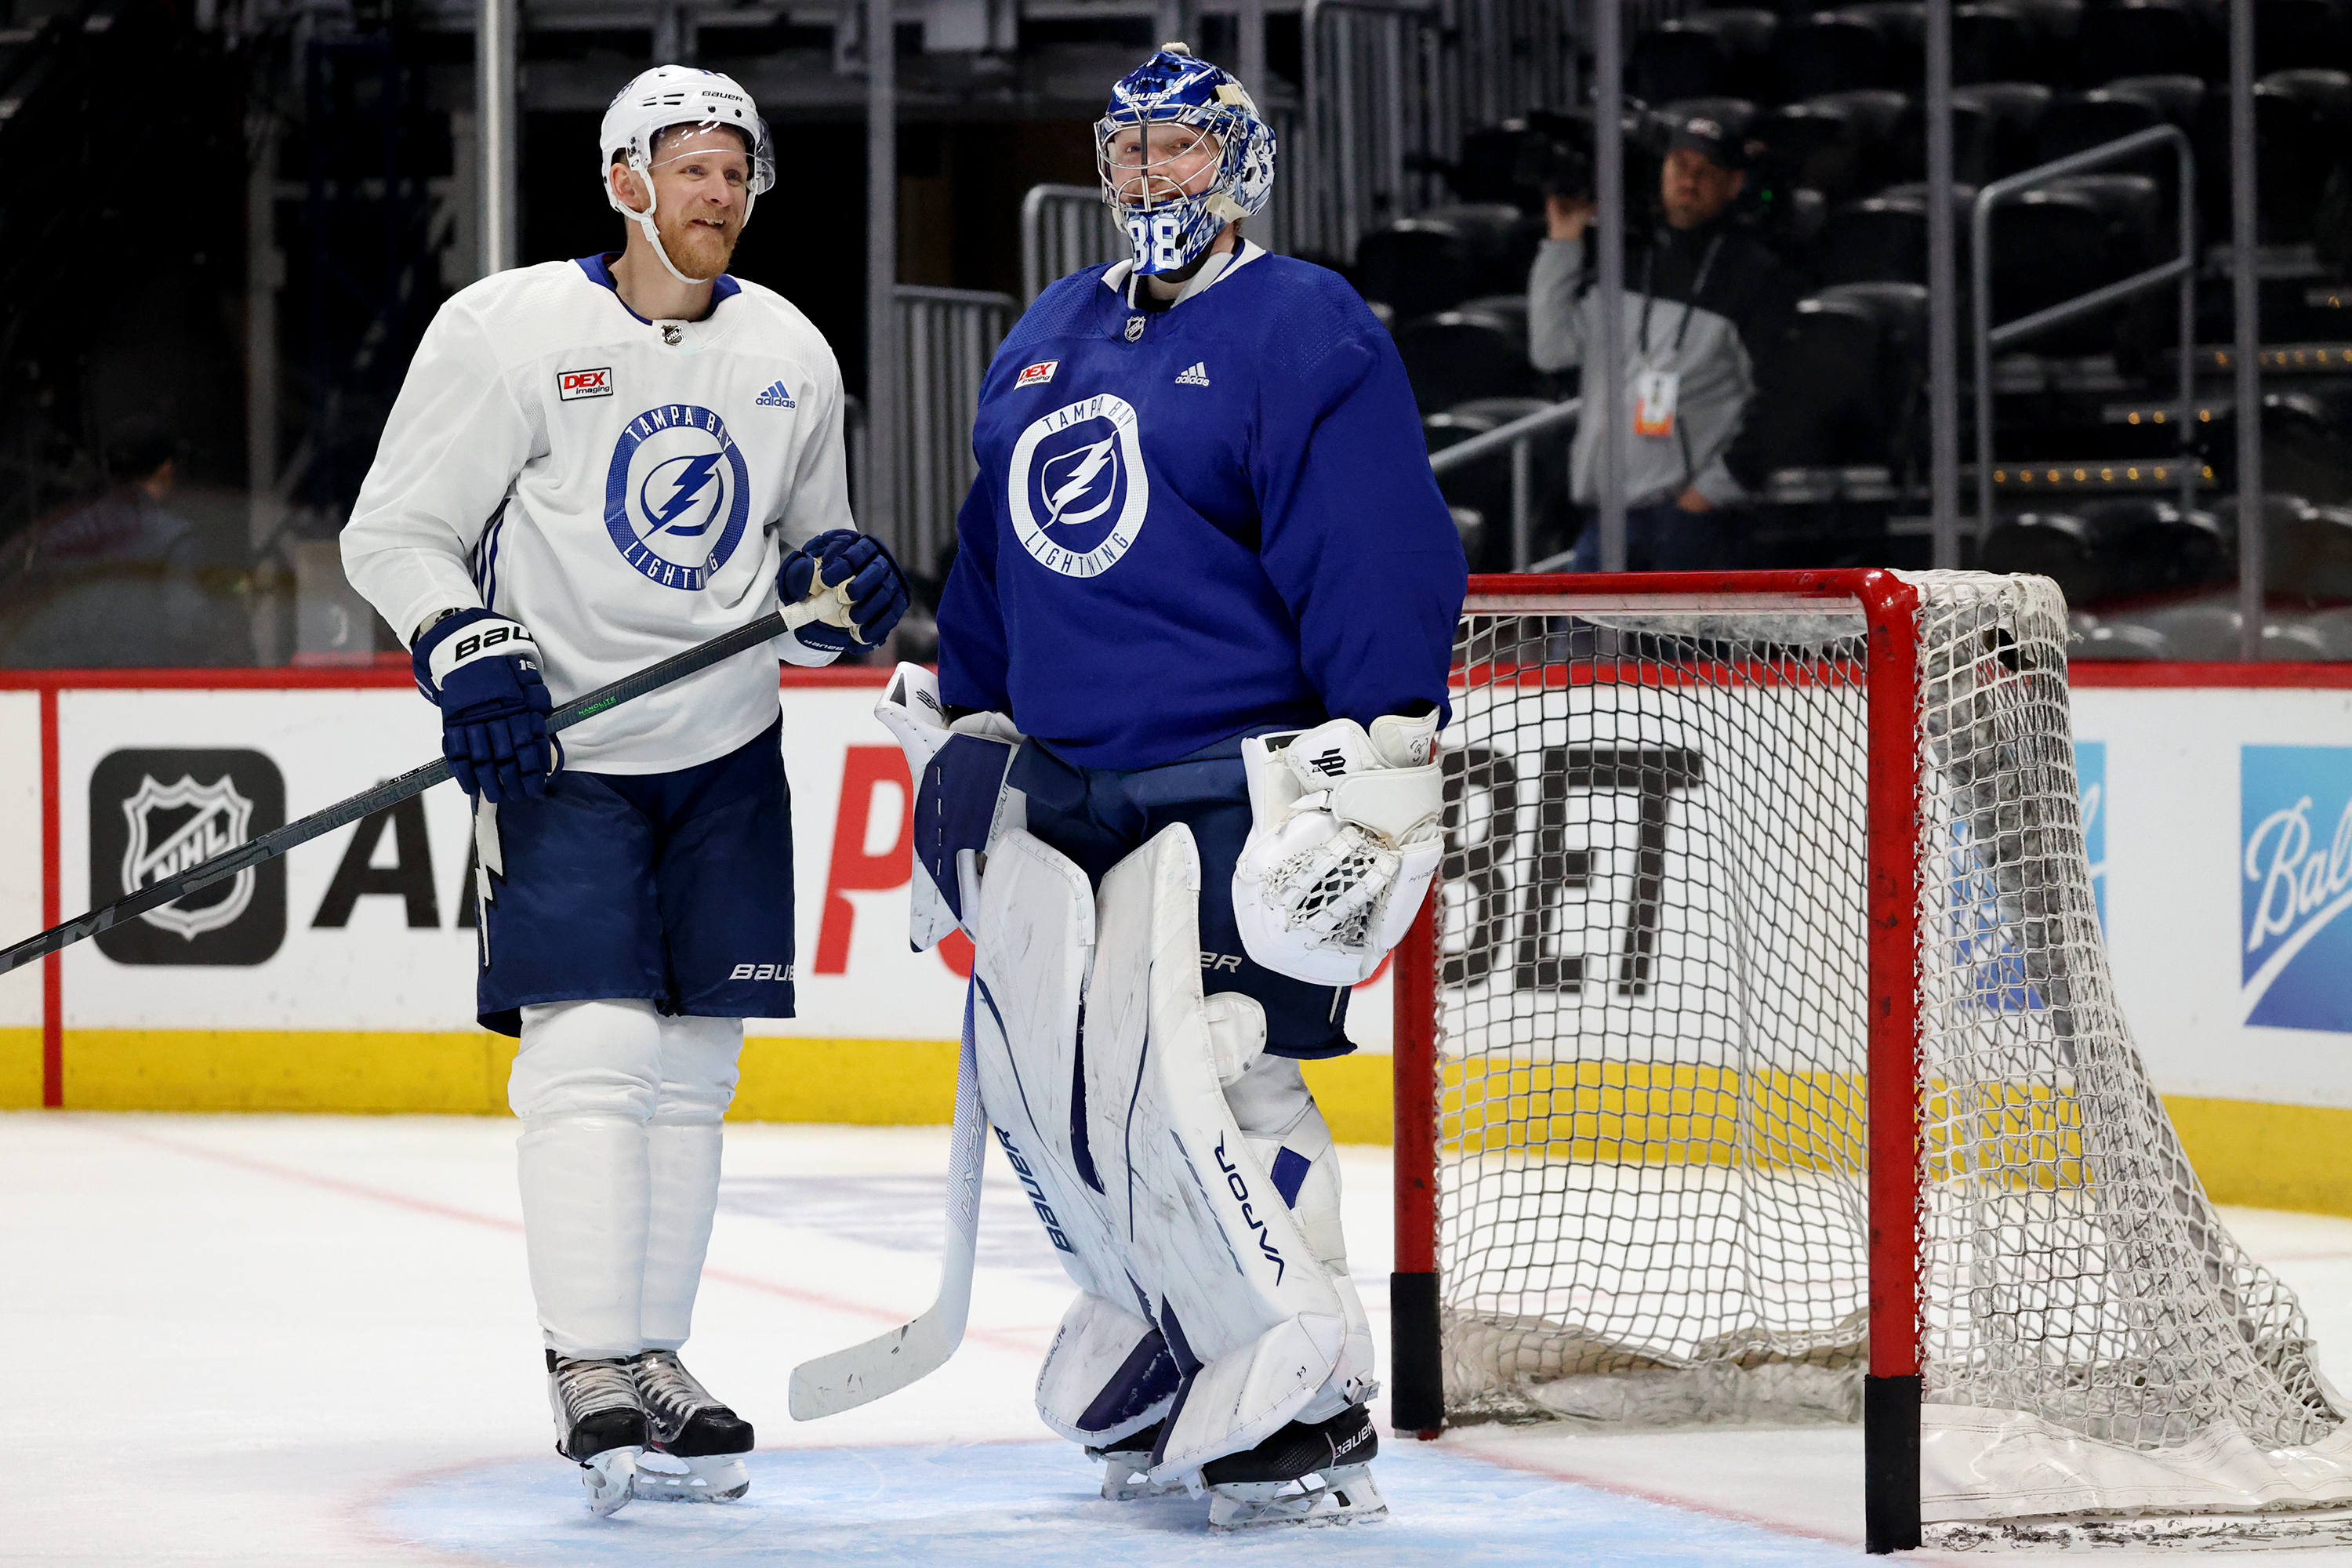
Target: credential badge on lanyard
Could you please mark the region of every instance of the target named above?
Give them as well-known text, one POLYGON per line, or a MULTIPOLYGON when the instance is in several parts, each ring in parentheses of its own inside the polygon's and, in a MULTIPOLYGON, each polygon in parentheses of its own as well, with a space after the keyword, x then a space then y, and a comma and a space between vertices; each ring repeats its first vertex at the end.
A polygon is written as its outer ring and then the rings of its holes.
MULTIPOLYGON (((1673 436, 1678 406, 1681 374, 1678 371, 1651 367, 1637 371, 1632 383, 1635 399, 1633 424, 1635 434, 1649 438, 1673 436)), ((1689 300, 1685 305, 1675 335, 1664 357, 1670 363, 1680 355, 1694 312, 1723 240, 1720 233, 1711 239, 1695 276, 1689 300)), ((1649 321, 1654 295, 1651 281, 1654 261, 1654 250, 1644 258, 1643 300, 1639 328, 1640 354, 1649 355, 1649 321)))
POLYGON ((1667 370, 1647 369, 1638 372, 1633 380, 1635 401, 1633 425, 1636 435, 1662 438, 1673 434, 1678 401, 1680 373, 1667 370))

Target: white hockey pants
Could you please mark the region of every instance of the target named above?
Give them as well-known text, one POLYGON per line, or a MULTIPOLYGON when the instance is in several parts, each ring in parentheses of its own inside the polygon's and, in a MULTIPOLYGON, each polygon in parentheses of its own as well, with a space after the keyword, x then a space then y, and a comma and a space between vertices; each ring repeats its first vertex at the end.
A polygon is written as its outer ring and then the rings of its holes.
POLYGON ((509 1105, 525 1124, 519 1144, 519 1170, 530 1279, 547 1346, 568 1357, 608 1358, 681 1346, 687 1338, 716 1205, 722 1140, 721 1121, 736 1087, 742 1033, 740 1019, 662 1016, 647 1000, 593 1000, 523 1007, 520 1047, 509 1080, 509 1105))

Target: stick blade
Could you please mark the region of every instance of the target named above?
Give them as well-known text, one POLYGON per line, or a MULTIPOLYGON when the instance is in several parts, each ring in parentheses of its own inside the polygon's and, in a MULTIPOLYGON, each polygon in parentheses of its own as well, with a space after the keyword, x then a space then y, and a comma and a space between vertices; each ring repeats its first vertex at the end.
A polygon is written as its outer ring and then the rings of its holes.
POLYGON ((919 1381, 939 1368, 952 1355, 961 1334, 946 1334, 937 1303, 915 1321, 859 1344, 799 1364, 790 1382, 789 1410, 794 1420, 808 1421, 854 1409, 919 1381))

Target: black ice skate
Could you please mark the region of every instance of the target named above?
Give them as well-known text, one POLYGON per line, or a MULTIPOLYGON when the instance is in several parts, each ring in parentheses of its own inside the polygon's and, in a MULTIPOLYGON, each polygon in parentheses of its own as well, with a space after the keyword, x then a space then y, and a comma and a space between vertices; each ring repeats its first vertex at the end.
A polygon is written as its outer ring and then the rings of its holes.
POLYGON ((639 1464, 635 1489, 638 1498, 665 1501, 726 1501, 741 1498, 748 1492, 749 1478, 741 1456, 752 1449, 753 1427, 712 1396, 669 1350, 648 1350, 625 1362, 648 1418, 651 1446, 659 1458, 639 1464))
POLYGON ((1355 1405, 1320 1424, 1291 1423, 1255 1448, 1208 1462, 1201 1476, 1212 1498, 1210 1524, 1217 1531, 1279 1523, 1318 1525, 1387 1515, 1388 1507, 1370 1475, 1369 1463, 1378 1452, 1377 1432, 1364 1405, 1355 1405))
POLYGON ((626 1362, 565 1358, 551 1349, 546 1352, 550 1400, 558 1432, 558 1453, 579 1463, 591 1512, 602 1517, 615 1512, 635 1496, 638 1460, 649 1438, 647 1416, 626 1362))

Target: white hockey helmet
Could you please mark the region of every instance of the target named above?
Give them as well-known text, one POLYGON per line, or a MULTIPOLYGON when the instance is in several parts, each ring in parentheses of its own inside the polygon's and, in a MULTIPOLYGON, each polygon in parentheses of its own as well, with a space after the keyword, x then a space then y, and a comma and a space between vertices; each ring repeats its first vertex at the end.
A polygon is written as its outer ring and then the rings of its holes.
POLYGON ((687 278, 669 259, 656 230, 652 173, 656 166, 655 143, 663 131, 677 127, 726 127, 742 135, 751 166, 744 216, 747 226, 755 198, 774 184, 773 150, 767 127, 751 96, 736 81, 721 73, 672 64, 656 67, 637 76, 613 99, 603 119, 600 136, 600 177, 610 206, 638 225, 666 268, 681 282, 709 281, 687 278), (643 213, 631 208, 614 192, 609 170, 615 159, 622 160, 646 182, 649 203, 643 213))

